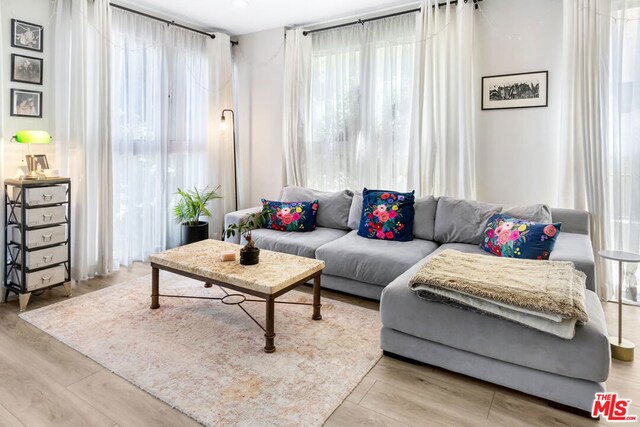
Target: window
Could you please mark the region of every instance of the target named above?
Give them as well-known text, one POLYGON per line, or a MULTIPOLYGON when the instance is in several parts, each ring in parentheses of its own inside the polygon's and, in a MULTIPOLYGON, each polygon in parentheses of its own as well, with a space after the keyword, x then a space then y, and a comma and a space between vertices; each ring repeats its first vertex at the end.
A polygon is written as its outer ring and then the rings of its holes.
POLYGON ((410 14, 343 28, 313 33, 310 108, 310 136, 307 148, 307 158, 312 160, 308 165, 307 174, 308 186, 322 190, 384 186, 398 190, 407 189, 414 80, 416 15, 410 14))

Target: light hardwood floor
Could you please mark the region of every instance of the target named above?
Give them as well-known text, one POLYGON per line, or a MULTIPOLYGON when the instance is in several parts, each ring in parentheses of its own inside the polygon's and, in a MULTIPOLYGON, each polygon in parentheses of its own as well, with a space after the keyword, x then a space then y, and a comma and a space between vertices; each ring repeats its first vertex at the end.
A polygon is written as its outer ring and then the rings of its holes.
MULTIPOLYGON (((189 426, 196 426, 196 422, 110 372, 96 363, 18 318, 18 304, 15 299, 0 305, 0 426, 189 426)), ((390 426, 577 426, 600 425, 596 421, 548 407, 542 400, 484 382, 429 366, 408 363, 384 356, 327 421, 326 426, 353 426, 357 425, 390 426)), ((640 414, 640 353, 638 361, 629 363, 613 361, 607 388, 633 400, 633 414, 640 414)), ((74 288, 74 295, 84 294, 151 273, 147 265, 141 263, 108 276, 78 283, 74 288)), ((640 344, 640 308, 624 306, 625 336, 640 344)), ((56 288, 38 297, 31 297, 29 309, 51 304, 64 299, 64 289, 56 288)), ((323 298, 333 298, 377 310, 377 303, 323 290, 323 298)), ((607 302, 604 306, 609 330, 614 331, 617 324, 616 305, 607 302)))

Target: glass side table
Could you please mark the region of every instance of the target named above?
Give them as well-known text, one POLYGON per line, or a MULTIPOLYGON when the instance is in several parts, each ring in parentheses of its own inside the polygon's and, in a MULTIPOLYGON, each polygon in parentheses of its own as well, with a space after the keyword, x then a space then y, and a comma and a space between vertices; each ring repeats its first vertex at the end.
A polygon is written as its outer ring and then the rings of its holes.
POLYGON ((635 346, 633 342, 622 338, 622 295, 623 273, 623 263, 640 263, 640 255, 628 252, 611 250, 603 250, 598 253, 601 258, 616 261, 619 263, 618 302, 618 337, 610 336, 609 339, 613 358, 623 361, 634 361, 634 350, 635 346))

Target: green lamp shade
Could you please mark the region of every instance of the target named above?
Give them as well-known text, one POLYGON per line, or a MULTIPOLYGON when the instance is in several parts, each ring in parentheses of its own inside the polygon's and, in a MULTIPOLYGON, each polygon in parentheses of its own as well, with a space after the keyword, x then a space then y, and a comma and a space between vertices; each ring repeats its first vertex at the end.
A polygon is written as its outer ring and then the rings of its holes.
POLYGON ((26 130, 21 130, 23 131, 18 131, 14 137, 14 140, 19 143, 34 144, 50 144, 52 137, 48 132, 44 131, 26 130))

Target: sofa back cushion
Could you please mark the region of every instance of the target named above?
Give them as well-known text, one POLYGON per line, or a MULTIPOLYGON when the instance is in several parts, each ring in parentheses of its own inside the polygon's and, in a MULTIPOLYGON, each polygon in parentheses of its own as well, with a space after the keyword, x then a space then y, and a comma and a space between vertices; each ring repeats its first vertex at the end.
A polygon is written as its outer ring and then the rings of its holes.
POLYGON ((433 196, 428 196, 426 197, 416 199, 414 207, 415 211, 413 230, 414 235, 416 238, 434 241, 434 232, 437 203, 437 199, 433 196))
POLYGON ((316 217, 316 225, 320 227, 349 230, 348 219, 353 197, 353 192, 349 190, 345 190, 336 192, 324 192, 297 186, 285 186, 282 192, 281 201, 288 202, 294 202, 316 200, 318 201, 318 209, 316 217))
POLYGON ((441 243, 467 243, 479 245, 483 239, 483 234, 486 222, 495 213, 500 213, 503 207, 471 200, 458 199, 449 197, 440 197, 437 202, 434 233, 434 240, 441 243))
POLYGON ((542 204, 535 204, 533 205, 528 205, 512 207, 503 207, 501 213, 518 219, 541 223, 548 223, 552 222, 552 216, 550 208, 546 205, 542 204))
POLYGON ((354 192, 352 202, 349 213, 348 220, 348 227, 353 230, 358 230, 359 228, 363 205, 363 196, 362 191, 358 190, 354 192))

